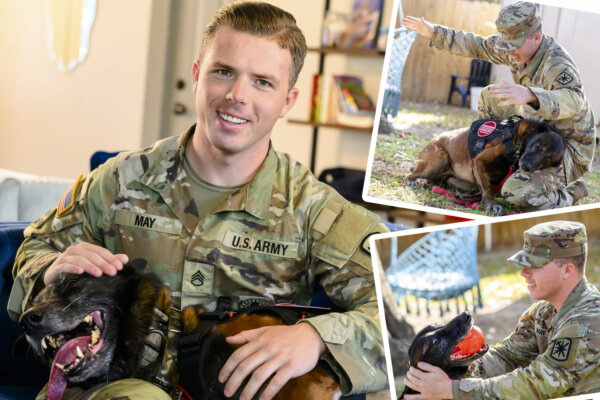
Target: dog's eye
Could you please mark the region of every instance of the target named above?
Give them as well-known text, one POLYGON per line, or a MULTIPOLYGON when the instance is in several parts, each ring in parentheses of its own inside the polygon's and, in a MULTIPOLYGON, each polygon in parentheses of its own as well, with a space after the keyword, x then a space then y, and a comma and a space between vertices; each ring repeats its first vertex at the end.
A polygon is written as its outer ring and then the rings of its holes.
POLYGON ((439 341, 439 339, 437 338, 433 338, 432 343, 433 344, 437 344, 439 341))

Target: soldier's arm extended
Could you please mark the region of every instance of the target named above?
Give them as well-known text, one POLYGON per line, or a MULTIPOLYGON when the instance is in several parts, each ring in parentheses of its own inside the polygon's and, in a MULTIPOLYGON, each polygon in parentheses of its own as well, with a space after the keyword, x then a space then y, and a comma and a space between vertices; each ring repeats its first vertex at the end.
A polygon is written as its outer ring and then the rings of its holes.
POLYGON ((527 366, 539 355, 535 332, 535 323, 532 315, 536 315, 536 309, 544 303, 536 303, 527 310, 522 316, 514 332, 498 344, 490 346, 490 350, 481 359, 476 361, 470 368, 471 375, 476 377, 487 378, 502 375, 511 372, 517 368, 527 366))
POLYGON ((526 112, 538 115, 548 121, 575 117, 583 114, 589 107, 588 103, 584 95, 580 75, 576 69, 567 64, 561 63, 555 63, 547 73, 548 79, 548 88, 529 87, 532 93, 536 96, 537 100, 534 104, 530 103, 524 106, 526 112))
POLYGON ((457 399, 495 399, 518 398, 552 398, 568 393, 577 384, 589 379, 589 389, 592 390, 597 380, 597 376, 592 376, 600 359, 597 335, 589 337, 587 327, 579 324, 572 324, 561 329, 550 343, 546 352, 538 356, 528 367, 518 368, 509 373, 488 379, 468 378, 453 382, 453 396, 457 399))
POLYGON ((317 239, 313 246, 311 268, 314 277, 325 290, 329 297, 336 306, 347 311, 342 313, 333 313, 306 320, 317 330, 329 352, 326 359, 340 378, 340 385, 344 393, 354 393, 374 391, 384 389, 387 379, 382 338, 368 238, 372 233, 387 232, 387 228, 380 223, 377 217, 363 209, 348 203, 342 205, 334 200, 330 202, 313 225, 317 239))
POLYGON ((7 308, 10 317, 17 320, 22 312, 28 308, 29 303, 38 291, 44 287, 43 277, 46 271, 68 247, 79 243, 87 242, 98 246, 102 245, 100 235, 96 234, 91 227, 89 216, 91 207, 92 214, 101 215, 93 205, 87 204, 87 193, 95 174, 91 174, 86 178, 82 178, 71 188, 66 193, 67 197, 62 199, 64 211, 53 209, 26 228, 24 234, 25 238, 17 252, 13 269, 14 282, 7 308))
POLYGON ((502 65, 508 64, 509 58, 504 52, 499 51, 494 48, 497 36, 492 36, 486 37, 472 33, 459 30, 455 30, 441 25, 434 25, 434 33, 429 42, 429 46, 446 51, 452 54, 462 56, 474 58, 502 65))

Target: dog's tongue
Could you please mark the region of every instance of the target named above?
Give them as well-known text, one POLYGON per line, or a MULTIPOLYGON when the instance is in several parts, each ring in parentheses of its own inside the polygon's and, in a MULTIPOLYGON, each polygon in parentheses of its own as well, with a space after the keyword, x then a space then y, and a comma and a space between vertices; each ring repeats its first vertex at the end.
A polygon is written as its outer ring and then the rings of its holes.
POLYGON ((452 350, 452 356, 468 356, 476 353, 480 351, 485 342, 484 336, 482 330, 476 326, 473 326, 462 341, 458 343, 456 347, 452 350))
POLYGON ((60 347, 54 358, 51 369, 47 392, 49 400, 61 400, 67 385, 66 373, 60 368, 56 364, 66 365, 75 360, 77 356, 76 351, 78 345, 83 352, 91 341, 91 336, 81 336, 70 340, 60 347))

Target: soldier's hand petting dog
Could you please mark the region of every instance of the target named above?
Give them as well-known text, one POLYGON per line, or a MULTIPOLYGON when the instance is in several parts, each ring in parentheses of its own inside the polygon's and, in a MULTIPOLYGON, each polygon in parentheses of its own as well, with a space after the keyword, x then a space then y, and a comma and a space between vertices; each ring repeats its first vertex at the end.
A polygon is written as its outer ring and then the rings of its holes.
POLYGON ((282 325, 265 327, 244 331, 226 339, 228 343, 241 346, 231 355, 221 370, 219 376, 219 381, 223 383, 227 382, 224 389, 225 396, 230 397, 236 392, 247 376, 252 375, 243 390, 240 399, 247 400, 251 399, 267 379, 272 378, 260 396, 260 400, 268 400, 273 398, 288 380, 311 371, 316 365, 320 356, 326 351, 325 345, 316 330, 307 323, 300 323, 295 325, 286 326, 282 325))
POLYGON ((502 78, 502 84, 492 85, 488 90, 488 92, 492 98, 506 99, 504 101, 498 104, 498 106, 521 105, 531 103, 537 106, 538 102, 538 99, 531 90, 527 87, 507 82, 502 78))
POLYGON ((104 274, 113 276, 122 269, 124 264, 128 263, 128 257, 124 254, 113 254, 108 250, 102 247, 86 242, 80 242, 80 243, 70 246, 62 253, 58 257, 48 268, 44 274, 43 279, 44 284, 48 285, 55 282, 60 275, 64 273, 81 274, 85 272, 91 275, 98 277, 104 274))
POLYGON ((404 382, 408 386, 414 390, 419 391, 419 394, 405 394, 404 398, 408 400, 432 400, 453 399, 452 386, 452 381, 444 371, 440 368, 424 362, 419 362, 418 368, 410 367, 404 382))
POLYGON ((408 29, 416 32, 420 35, 429 38, 433 37, 434 33, 434 26, 423 18, 418 18, 410 16, 402 18, 402 24, 408 29))

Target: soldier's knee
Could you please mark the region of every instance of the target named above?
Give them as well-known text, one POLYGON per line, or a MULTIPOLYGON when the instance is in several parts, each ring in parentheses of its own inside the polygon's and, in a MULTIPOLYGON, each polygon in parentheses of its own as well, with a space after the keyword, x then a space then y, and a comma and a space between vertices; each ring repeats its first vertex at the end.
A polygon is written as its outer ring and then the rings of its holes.
POLYGON ((96 390, 89 398, 89 400, 110 400, 115 398, 126 399, 137 399, 160 400, 169 400, 170 396, 157 386, 147 381, 136 379, 124 379, 118 381, 112 382, 96 390))
POLYGON ((507 179, 502 187, 501 192, 502 198, 513 208, 517 210, 528 210, 535 206, 540 198, 544 196, 544 187, 531 181, 531 179, 526 175, 520 174, 516 174, 507 179))

